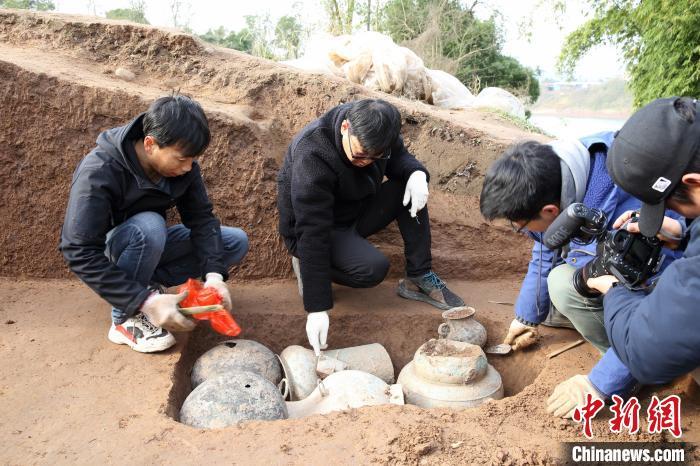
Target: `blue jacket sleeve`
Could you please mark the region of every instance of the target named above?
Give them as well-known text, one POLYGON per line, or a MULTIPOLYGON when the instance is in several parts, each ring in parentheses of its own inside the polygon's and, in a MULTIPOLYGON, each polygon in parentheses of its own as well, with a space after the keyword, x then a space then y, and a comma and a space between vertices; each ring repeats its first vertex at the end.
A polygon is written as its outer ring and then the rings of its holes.
POLYGON ((612 349, 608 350, 593 368, 589 374, 589 380, 601 394, 608 398, 614 395, 624 396, 630 393, 637 383, 627 367, 623 364, 612 349))
POLYGON ((641 383, 650 384, 665 383, 700 366, 700 320, 698 316, 698 291, 700 287, 700 255, 675 260, 661 275, 654 290, 646 296, 641 292, 633 292, 619 285, 609 291, 604 298, 605 327, 612 346, 621 360, 641 383))
POLYGON ((552 263, 554 256, 554 252, 547 248, 536 238, 541 235, 532 235, 535 240, 532 252, 532 257, 529 264, 527 273, 523 281, 519 295, 515 304, 515 310, 516 318, 523 323, 531 325, 535 325, 544 321, 549 312, 550 300, 547 285, 547 278, 552 268, 552 263))

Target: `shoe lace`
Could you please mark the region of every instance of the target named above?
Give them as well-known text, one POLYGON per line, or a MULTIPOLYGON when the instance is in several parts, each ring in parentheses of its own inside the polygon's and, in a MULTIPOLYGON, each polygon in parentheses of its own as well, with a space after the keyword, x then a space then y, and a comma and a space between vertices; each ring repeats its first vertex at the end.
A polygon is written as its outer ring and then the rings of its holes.
POLYGON ((138 318, 142 324, 148 331, 152 333, 157 331, 159 329, 154 324, 149 321, 147 317, 143 314, 139 314, 138 318))
POLYGON ((445 282, 440 279, 439 276, 432 271, 430 271, 424 275, 423 280, 428 283, 433 287, 441 290, 446 287, 445 282))

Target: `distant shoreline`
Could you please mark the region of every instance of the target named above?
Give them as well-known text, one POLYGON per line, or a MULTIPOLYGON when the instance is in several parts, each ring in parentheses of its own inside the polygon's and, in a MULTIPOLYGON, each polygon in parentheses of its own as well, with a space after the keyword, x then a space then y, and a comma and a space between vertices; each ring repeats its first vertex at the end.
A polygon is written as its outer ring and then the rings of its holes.
POLYGON ((561 117, 566 118, 588 118, 611 119, 622 119, 626 120, 633 112, 617 111, 612 110, 608 111, 598 111, 583 109, 575 109, 569 108, 565 109, 545 108, 531 108, 532 115, 561 117))

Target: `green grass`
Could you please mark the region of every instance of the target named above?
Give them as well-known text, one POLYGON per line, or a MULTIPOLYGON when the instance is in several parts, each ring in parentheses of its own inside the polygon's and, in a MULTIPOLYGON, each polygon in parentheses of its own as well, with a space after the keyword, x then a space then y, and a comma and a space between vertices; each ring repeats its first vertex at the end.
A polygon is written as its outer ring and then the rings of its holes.
POLYGON ((502 110, 490 108, 483 107, 478 109, 489 113, 493 114, 501 119, 513 124, 518 127, 526 131, 543 135, 549 137, 555 137, 540 128, 531 123, 529 120, 518 117, 502 110))

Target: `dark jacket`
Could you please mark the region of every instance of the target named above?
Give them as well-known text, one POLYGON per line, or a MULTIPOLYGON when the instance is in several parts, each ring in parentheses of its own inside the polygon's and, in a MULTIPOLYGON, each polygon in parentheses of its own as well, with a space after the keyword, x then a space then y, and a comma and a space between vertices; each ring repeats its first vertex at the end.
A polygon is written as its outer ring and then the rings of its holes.
POLYGON ((342 146, 341 124, 351 104, 345 104, 336 107, 308 125, 297 134, 287 150, 283 165, 278 174, 278 191, 279 229, 289 251, 300 260, 304 289, 304 308, 310 312, 329 310, 333 305, 331 293, 331 244, 330 237, 333 227, 346 227, 352 225, 358 218, 367 202, 378 192, 384 177, 405 181, 416 170, 427 172, 423 165, 406 150, 400 136, 391 148, 391 158, 387 161, 377 161, 363 168, 354 167, 346 156, 342 146))
POLYGON ((688 233, 690 237, 682 258, 676 260, 665 269, 652 292, 647 295, 641 292, 632 292, 621 286, 614 287, 605 295, 604 302, 606 330, 613 349, 635 378, 643 384, 665 383, 700 366, 700 219, 695 219, 690 226, 688 233))
POLYGON ((150 293, 142 284, 131 279, 105 256, 106 234, 112 229, 137 213, 148 211, 160 213, 164 218, 169 207, 177 207, 184 225, 190 229, 194 249, 204 272, 216 272, 228 276, 223 260, 223 246, 219 222, 212 212, 213 208, 206 191, 197 162, 193 163, 191 171, 179 177, 165 178, 159 188, 145 174, 132 149, 127 149, 127 145, 143 137, 142 114, 127 125, 102 132, 97 138, 97 146, 79 164, 74 174, 59 247, 70 269, 85 283, 113 306, 130 314, 136 313, 150 293))

